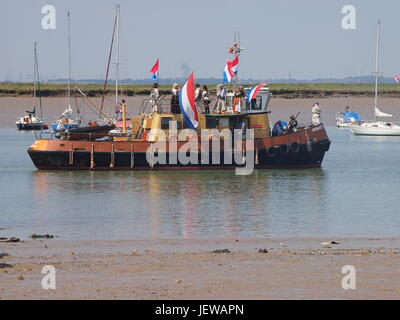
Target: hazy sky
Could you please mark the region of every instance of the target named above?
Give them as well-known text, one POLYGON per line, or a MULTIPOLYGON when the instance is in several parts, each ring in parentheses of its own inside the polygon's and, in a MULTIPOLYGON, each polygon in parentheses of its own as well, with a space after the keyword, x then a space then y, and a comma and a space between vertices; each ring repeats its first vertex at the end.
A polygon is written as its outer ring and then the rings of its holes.
MULTIPOLYGON (((226 50, 233 41, 233 30, 240 30, 242 45, 245 49, 241 56, 239 72, 241 78, 288 78, 289 72, 295 79, 311 79, 323 77, 341 77, 371 74, 375 52, 375 31, 377 19, 382 18, 381 51, 382 55, 381 66, 386 77, 396 72, 400 73, 399 44, 399 22, 400 0, 302 0, 245 0, 196 0, 162 0, 146 1, 120 0, 121 12, 121 62, 126 62, 121 67, 121 78, 151 78, 149 71, 156 59, 160 57, 160 77, 172 77, 181 76, 188 70, 193 70, 196 77, 221 77, 225 61, 230 56, 226 50), (350 4, 356 8, 356 30, 343 30, 341 23, 344 16, 341 11, 343 6, 350 4)), ((67 77, 67 26, 66 11, 71 10, 72 74, 74 78, 97 78, 104 77, 117 0, 0 0, 0 28, 1 32, 0 69, 0 81, 8 78, 12 80, 26 79, 33 69, 33 42, 38 41, 39 66, 42 78, 67 77), (41 25, 43 6, 49 4, 56 8, 56 30, 44 30, 41 25)))

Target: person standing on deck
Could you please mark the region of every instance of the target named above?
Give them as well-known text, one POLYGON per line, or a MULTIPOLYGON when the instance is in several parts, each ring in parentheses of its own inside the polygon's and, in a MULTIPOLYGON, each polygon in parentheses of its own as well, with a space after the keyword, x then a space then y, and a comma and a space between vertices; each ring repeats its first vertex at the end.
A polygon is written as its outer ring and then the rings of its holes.
POLYGON ((211 100, 209 96, 208 87, 205 85, 203 85, 202 97, 202 101, 204 106, 204 112, 205 114, 209 114, 210 112, 209 106, 211 102, 211 100))
POLYGON ((313 125, 320 125, 321 123, 321 116, 320 116, 322 109, 319 104, 320 103, 316 102, 313 107, 312 110, 312 121, 313 125))
POLYGON ((195 94, 194 98, 197 109, 198 110, 203 113, 204 108, 201 104, 202 100, 202 95, 201 88, 200 84, 196 83, 195 86, 195 94))
POLYGON ((177 83, 174 83, 172 88, 171 107, 171 113, 178 114, 182 113, 181 112, 180 110, 179 95, 179 87, 177 83))
POLYGON ((233 101, 232 112, 238 114, 240 114, 241 110, 242 100, 245 96, 243 86, 238 86, 238 88, 236 92, 235 91, 235 96, 233 101))
POLYGON ((217 90, 216 103, 214 111, 216 111, 216 113, 225 113, 226 111, 226 97, 227 93, 226 89, 223 84, 219 84, 221 85, 218 85, 217 90))
POLYGON ((153 87, 151 91, 150 96, 152 107, 152 111, 153 113, 157 113, 159 112, 157 103, 160 97, 160 95, 158 83, 154 83, 153 87))
POLYGON ((126 118, 126 102, 123 98, 122 100, 122 105, 121 103, 122 110, 122 114, 123 130, 124 135, 127 131, 126 122, 127 119, 126 118))

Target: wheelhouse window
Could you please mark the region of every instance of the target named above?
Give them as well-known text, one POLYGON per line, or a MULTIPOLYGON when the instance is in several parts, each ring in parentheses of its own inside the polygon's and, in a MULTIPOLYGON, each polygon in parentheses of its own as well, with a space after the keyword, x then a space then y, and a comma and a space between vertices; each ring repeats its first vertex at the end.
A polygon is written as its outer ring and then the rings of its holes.
POLYGON ((206 128, 209 129, 214 129, 218 127, 218 122, 216 118, 217 117, 211 117, 207 116, 206 119, 206 128))
POLYGON ((172 117, 162 117, 161 120, 161 129, 164 130, 168 130, 169 128, 169 122, 172 121, 172 117))
POLYGON ((262 96, 257 96, 256 99, 252 99, 250 103, 247 100, 246 103, 246 109, 249 110, 262 110, 262 96))

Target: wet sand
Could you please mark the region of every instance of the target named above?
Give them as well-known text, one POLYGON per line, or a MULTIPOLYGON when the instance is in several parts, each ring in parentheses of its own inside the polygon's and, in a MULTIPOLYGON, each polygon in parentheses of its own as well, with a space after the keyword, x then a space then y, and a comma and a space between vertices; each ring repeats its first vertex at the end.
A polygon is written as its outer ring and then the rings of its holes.
MULTIPOLYGON (((321 98, 287 99, 273 97, 270 103, 269 110, 271 110, 271 123, 280 119, 284 120, 288 120, 290 115, 300 113, 298 118, 299 122, 311 122, 311 108, 316 101, 320 102, 323 109, 322 114, 322 120, 327 125, 335 125, 335 116, 337 112, 344 111, 345 106, 351 106, 353 111, 359 112, 360 116, 366 119, 372 119, 374 101, 373 97, 343 97, 321 98)), ((33 98, 29 97, 0 97, 0 127, 14 127, 16 119, 22 116, 25 110, 31 110, 33 107, 33 98)), ((43 110, 45 121, 50 122, 54 121, 65 109, 67 101, 65 97, 49 97, 42 99, 43 106, 43 110)), ((396 98, 380 98, 379 105, 383 112, 394 114, 394 121, 400 121, 400 99, 396 98)), ((135 96, 131 97, 126 97, 128 112, 132 115, 136 115, 144 96, 135 96)), ((98 117, 98 113, 96 113, 90 108, 81 103, 79 98, 78 103, 82 112, 86 119, 92 119, 98 117)), ((104 105, 104 109, 107 114, 113 115, 115 99, 113 96, 107 96, 104 105)), ((101 103, 101 98, 98 97, 90 99, 99 106, 101 103)), ((75 100, 72 98, 72 108, 75 109, 75 100)))
POLYGON ((105 241, 66 241, 57 239, 43 240, 32 240, 16 243, 0 243, 0 253, 7 252, 0 260, 6 267, 0 269, 0 299, 214 299, 400 299, 400 239, 308 239, 241 239, 181 240, 105 241), (41 285, 41 270, 44 265, 53 265, 56 269, 56 290, 42 290, 41 285), (341 285, 344 275, 341 271, 344 265, 353 265, 356 269, 356 290, 344 290, 341 285), (340 243, 327 246, 320 243, 331 240, 340 243), (212 253, 218 249, 228 249, 231 253, 212 253), (259 249, 267 249, 268 253, 259 253, 259 249))

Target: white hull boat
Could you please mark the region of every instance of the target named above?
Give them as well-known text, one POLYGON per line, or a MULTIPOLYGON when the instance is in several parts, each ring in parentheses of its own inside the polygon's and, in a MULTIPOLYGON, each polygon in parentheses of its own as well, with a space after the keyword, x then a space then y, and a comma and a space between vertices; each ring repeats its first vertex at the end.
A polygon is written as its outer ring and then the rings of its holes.
POLYGON ((378 118, 390 118, 394 116, 383 112, 378 108, 378 79, 379 71, 378 73, 379 50, 380 23, 378 19, 377 30, 376 50, 375 69, 375 106, 374 110, 375 116, 375 121, 367 121, 360 123, 354 123, 349 126, 350 130, 356 135, 381 136, 400 136, 400 126, 395 124, 391 122, 386 121, 378 120, 378 118))
POLYGON ((359 125, 350 125, 349 127, 352 132, 356 135, 383 136, 400 136, 400 126, 389 122, 379 121, 375 121, 377 122, 365 122, 359 125))

